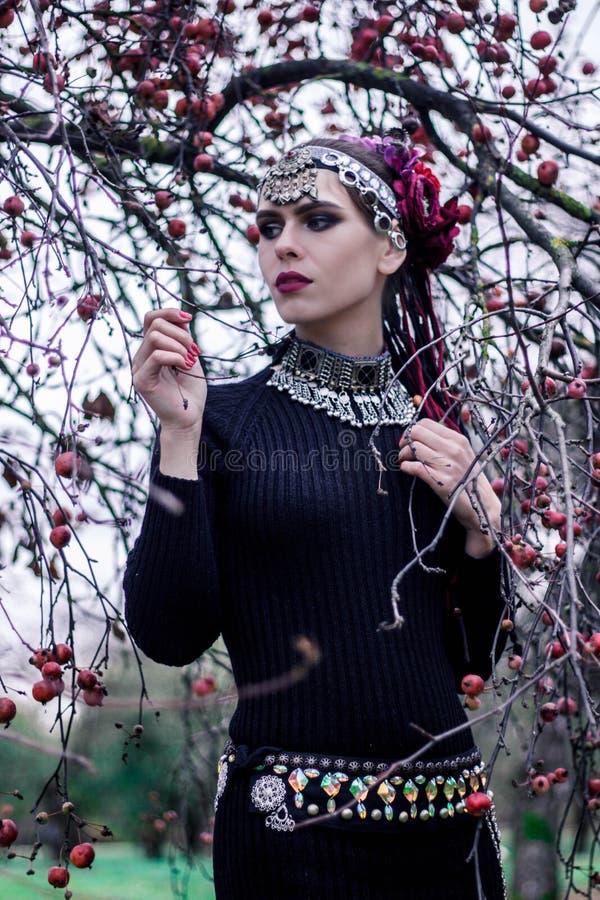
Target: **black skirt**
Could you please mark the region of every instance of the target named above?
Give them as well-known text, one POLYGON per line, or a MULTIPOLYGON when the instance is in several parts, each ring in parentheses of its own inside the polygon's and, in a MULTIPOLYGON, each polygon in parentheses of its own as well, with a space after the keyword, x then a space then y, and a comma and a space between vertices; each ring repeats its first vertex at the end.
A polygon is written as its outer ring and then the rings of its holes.
POLYGON ((425 822, 416 820, 394 827, 393 833, 347 830, 316 824, 292 831, 276 831, 266 827, 264 816, 250 810, 250 777, 248 772, 238 771, 229 778, 216 812, 213 853, 216 900, 397 900, 505 900, 505 890, 494 826, 490 818, 476 819, 466 813, 444 821, 437 817, 425 822), (476 854, 471 853, 477 837, 476 854))

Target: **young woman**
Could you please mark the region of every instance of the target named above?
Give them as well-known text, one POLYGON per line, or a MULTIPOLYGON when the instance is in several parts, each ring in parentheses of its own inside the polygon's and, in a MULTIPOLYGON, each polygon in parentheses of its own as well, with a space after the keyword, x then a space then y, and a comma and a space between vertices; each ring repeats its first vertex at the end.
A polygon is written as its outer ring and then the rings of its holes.
POLYGON ((480 819, 468 813, 470 795, 485 793, 485 775, 457 691, 465 674, 488 677, 501 644, 497 635, 504 608, 500 593, 500 559, 491 535, 499 525, 499 501, 476 465, 469 443, 456 426, 443 382, 440 335, 431 303, 428 272, 449 255, 455 223, 454 205, 439 206, 439 184, 415 153, 393 139, 320 139, 288 152, 260 183, 258 213, 260 267, 281 318, 295 327, 273 350, 273 362, 243 382, 207 385, 188 328, 190 315, 171 308, 146 315, 143 342, 134 359, 134 384, 161 420, 145 517, 125 575, 126 617, 134 640, 151 658, 171 666, 189 664, 222 635, 229 652, 239 696, 219 774, 214 842, 215 887, 217 900, 392 900, 501 899, 504 891, 493 810, 480 819), (368 443, 378 422, 378 462, 368 443), (416 423, 414 395, 423 397, 416 423))

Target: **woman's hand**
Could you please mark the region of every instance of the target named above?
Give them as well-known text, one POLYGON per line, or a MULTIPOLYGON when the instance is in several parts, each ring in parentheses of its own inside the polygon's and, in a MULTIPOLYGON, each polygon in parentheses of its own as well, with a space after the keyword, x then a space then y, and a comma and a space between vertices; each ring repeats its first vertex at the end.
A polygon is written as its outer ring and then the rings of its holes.
POLYGON ((438 422, 422 418, 401 437, 399 458, 401 471, 419 478, 429 485, 447 507, 452 503, 452 512, 465 529, 467 534, 465 549, 470 556, 479 557, 489 552, 495 545, 490 529, 499 530, 501 505, 488 480, 482 473, 478 474, 479 463, 472 464, 475 457, 469 442, 465 436, 438 422))
POLYGON ((174 308, 153 311, 145 315, 143 328, 144 334, 142 342, 134 357, 132 366, 134 387, 154 411, 160 420, 163 433, 194 435, 199 438, 207 393, 207 384, 198 357, 200 351, 193 341, 188 329, 191 315, 174 308))

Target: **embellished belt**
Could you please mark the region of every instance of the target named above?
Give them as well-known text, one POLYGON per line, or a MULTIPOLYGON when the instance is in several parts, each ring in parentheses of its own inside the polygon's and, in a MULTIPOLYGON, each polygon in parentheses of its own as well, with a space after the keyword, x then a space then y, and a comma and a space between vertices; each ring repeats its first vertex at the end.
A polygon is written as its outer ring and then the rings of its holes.
POLYGON ((229 775, 238 768, 250 771, 250 810, 265 815, 265 826, 278 831, 293 831, 296 826, 310 820, 335 827, 385 831, 412 821, 428 822, 434 819, 447 820, 465 812, 465 796, 486 789, 487 779, 479 748, 451 758, 398 764, 379 760, 288 752, 265 752, 271 748, 262 748, 250 754, 247 748, 228 743, 219 761, 216 806, 225 789, 229 775))

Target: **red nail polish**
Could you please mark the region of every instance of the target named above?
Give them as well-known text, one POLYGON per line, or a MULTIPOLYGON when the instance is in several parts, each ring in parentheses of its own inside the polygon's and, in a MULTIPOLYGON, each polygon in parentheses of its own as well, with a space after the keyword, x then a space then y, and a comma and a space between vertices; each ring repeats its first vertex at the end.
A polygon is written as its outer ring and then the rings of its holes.
POLYGON ((184 360, 185 367, 189 368, 193 367, 195 364, 196 360, 188 357, 184 360))
POLYGON ((197 355, 201 355, 201 351, 200 349, 194 341, 191 346, 191 350, 197 355))
POLYGON ((187 321, 191 320, 193 317, 190 313, 183 311, 179 311, 179 317, 184 320, 187 321))

